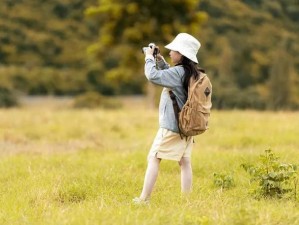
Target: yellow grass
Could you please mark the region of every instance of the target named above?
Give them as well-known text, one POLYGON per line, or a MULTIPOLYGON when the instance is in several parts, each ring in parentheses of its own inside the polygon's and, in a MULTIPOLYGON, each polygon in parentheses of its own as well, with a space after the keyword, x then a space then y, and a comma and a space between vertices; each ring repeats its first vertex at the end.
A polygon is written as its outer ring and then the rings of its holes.
POLYGON ((48 107, 44 106, 4 110, 0 111, 0 224, 150 224, 283 224, 299 224, 298 200, 290 199, 255 199, 250 192, 256 187, 249 182, 249 176, 239 167, 242 162, 255 162, 265 149, 271 148, 283 161, 298 164, 299 135, 299 112, 217 111, 213 111, 211 117, 210 130, 197 137, 192 157, 194 179, 192 195, 185 197, 181 197, 179 170, 177 163, 170 161, 162 161, 157 183, 149 206, 132 206, 131 199, 140 193, 146 166, 146 156, 158 127, 157 110, 149 110, 143 107, 132 109, 125 108, 120 110, 76 110, 65 107, 48 107), (213 185, 213 176, 215 172, 225 172, 233 174, 237 186, 223 191, 213 185))

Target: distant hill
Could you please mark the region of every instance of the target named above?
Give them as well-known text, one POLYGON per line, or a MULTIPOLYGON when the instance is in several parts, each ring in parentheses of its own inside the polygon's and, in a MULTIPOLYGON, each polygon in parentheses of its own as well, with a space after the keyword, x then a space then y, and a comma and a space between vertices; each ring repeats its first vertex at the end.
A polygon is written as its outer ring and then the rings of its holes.
POLYGON ((214 82, 214 106, 218 108, 227 107, 253 107, 257 108, 272 107, 276 108, 272 104, 293 106, 298 105, 299 93, 299 4, 298 0, 278 0, 274 1, 258 0, 231 1, 227 0, 217 1, 201 0, 200 9, 208 14, 209 18, 202 30, 201 40, 203 43, 199 58, 201 63, 208 71, 214 82))
POLYGON ((9 1, 11 0, 4 0, 1 5, 0 12, 0 40, 1 44, 0 55, 1 64, 9 64, 31 66, 51 66, 59 68, 66 67, 75 67, 80 68, 84 63, 82 54, 90 42, 95 40, 98 28, 85 20, 83 12, 85 8, 95 3, 95 0, 56 1, 50 0, 25 1, 19 0, 9 1))
POLYGON ((38 0, 34 1, 10 0, 5 0, 1 2, 0 13, 0 79, 4 82, 9 83, 16 88, 30 94, 69 94, 79 92, 86 90, 87 58, 86 49, 89 44, 96 40, 97 36, 98 28, 93 22, 84 19, 84 10, 98 1, 94 0, 38 0), (3 81, 4 77, 9 78, 9 81, 3 81))
MULTIPOLYGON (((231 1, 227 0, 201 0, 199 9, 207 13, 208 19, 203 27, 200 39, 202 46, 199 53, 200 65, 206 69, 213 83, 214 91, 214 108, 270 108, 287 107, 296 108, 299 104, 299 7, 298 0, 278 0, 274 1, 256 0, 231 1)), ((86 50, 89 45, 97 41, 100 24, 93 20, 84 18, 84 10, 88 7, 98 4, 98 0, 38 0, 34 1, 16 0, 2 0, 0 10, 0 84, 25 94, 33 94, 74 95, 91 90, 95 90, 105 94, 115 94, 115 86, 106 81, 100 73, 101 69, 95 60, 89 57, 86 50)), ((125 85, 119 89, 123 93, 141 93, 143 84, 132 87, 125 85)))

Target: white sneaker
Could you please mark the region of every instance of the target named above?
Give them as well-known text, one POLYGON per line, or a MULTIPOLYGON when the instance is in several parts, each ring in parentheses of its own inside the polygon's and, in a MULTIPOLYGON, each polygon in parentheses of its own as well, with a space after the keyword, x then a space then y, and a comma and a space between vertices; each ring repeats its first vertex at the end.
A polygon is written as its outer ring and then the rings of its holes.
POLYGON ((148 205, 149 203, 149 199, 142 199, 138 197, 136 197, 132 200, 133 204, 138 205, 148 205))

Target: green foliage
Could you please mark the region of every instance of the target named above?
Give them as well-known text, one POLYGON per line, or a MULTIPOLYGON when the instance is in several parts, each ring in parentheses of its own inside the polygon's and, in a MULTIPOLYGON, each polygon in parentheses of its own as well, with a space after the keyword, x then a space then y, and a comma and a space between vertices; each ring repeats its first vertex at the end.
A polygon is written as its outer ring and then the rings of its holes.
POLYGON ((107 98, 96 92, 88 92, 78 96, 74 99, 73 107, 76 108, 98 108, 100 107, 108 109, 117 109, 122 107, 122 103, 117 100, 107 98))
POLYGON ((256 194, 266 197, 281 197, 287 193, 295 191, 294 195, 296 196, 296 186, 292 187, 297 178, 297 166, 292 164, 286 163, 282 163, 278 161, 279 157, 278 157, 270 150, 265 150, 265 154, 260 156, 260 162, 258 165, 242 164, 241 166, 249 173, 251 177, 251 181, 258 182, 260 188, 256 190, 256 194))
POLYGON ((246 108, 269 109, 283 109, 298 108, 299 95, 298 90, 299 68, 299 59, 297 56, 299 53, 299 31, 297 22, 293 15, 293 10, 290 9, 298 10, 298 5, 293 0, 281 1, 223 1, 221 5, 218 1, 200 0, 200 9, 204 10, 209 16, 207 21, 202 28, 200 39, 204 45, 199 51, 200 64, 207 69, 208 73, 211 77, 212 83, 216 84, 213 94, 216 108, 246 108))
POLYGON ((1 36, 0 40, 1 44, 0 54, 2 57, 2 62, 6 64, 11 64, 22 65, 31 67, 36 66, 40 67, 44 66, 59 67, 64 67, 68 66, 77 67, 83 66, 85 62, 84 52, 88 42, 91 41, 93 36, 91 32, 92 26, 87 26, 91 23, 83 20, 84 16, 82 10, 95 1, 94 0, 76 1, 40 0, 35 2, 21 1, 4 1, 0 9, 1 15, 0 24, 2 28, 0 32, 1 36))
POLYGON ((228 85, 228 86, 222 84, 217 79, 213 84, 213 93, 216 93, 213 97, 213 101, 212 102, 214 107, 218 109, 233 109, 237 108, 242 109, 246 109, 250 108, 261 109, 261 110, 266 108, 266 104, 265 99, 260 95, 255 87, 251 87, 244 90, 240 88, 238 88, 232 85, 228 85))
POLYGON ((1 62, 0 75, 1 79, 5 79, 6 83, 10 83, 12 88, 27 94, 37 95, 72 95, 89 90, 93 87, 87 82, 86 75, 89 70, 89 60, 86 54, 86 49, 89 44, 94 38, 94 24, 90 21, 84 20, 83 10, 90 5, 95 3, 97 0, 80 0, 70 1, 66 0, 60 1, 56 0, 52 1, 48 0, 28 1, 14 1, 6 0, 1 4, 0 11, 0 58, 1 62))
POLYGON ((214 86, 213 97, 213 107, 221 109, 236 108, 275 109, 299 109, 299 37, 298 16, 299 8, 296 0, 258 1, 223 1, 220 5, 218 1, 200 0, 172 0, 159 2, 152 0, 115 0, 111 1, 101 0, 56 0, 18 1, 4 0, 0 8, 0 79, 11 88, 25 94, 36 95, 76 95, 90 91, 96 91, 104 95, 141 94, 146 92, 145 84, 146 80, 143 74, 143 56, 139 48, 153 42, 161 46, 161 51, 169 62, 168 51, 163 48, 178 32, 188 32, 199 38, 202 46, 199 52, 200 66, 206 70, 214 86))
POLYGON ((0 85, 0 107, 10 107, 17 106, 18 104, 18 100, 13 90, 12 90, 5 86, 0 85))
POLYGON ((89 52, 97 57, 95 58, 101 62, 104 69, 104 76, 109 80, 119 86, 123 83, 130 83, 138 81, 139 85, 144 85, 145 79, 143 75, 142 65, 144 58, 140 50, 142 46, 146 46, 149 42, 154 42, 159 45, 164 45, 172 40, 175 35, 180 32, 188 32, 198 36, 201 23, 206 19, 206 14, 198 10, 199 0, 186 0, 180 1, 174 0, 157 2, 153 0, 118 0, 110 1, 100 0, 97 6, 89 7, 85 12, 86 15, 94 18, 101 25, 99 28, 99 41, 89 47, 89 52), (176 15, 175 20, 169 15, 176 15))
POLYGON ((269 87, 270 96, 269 99, 269 108, 273 109, 288 108, 297 108, 297 100, 293 98, 296 93, 294 92, 298 87, 296 80, 296 77, 294 73, 294 66, 292 57, 287 53, 287 40, 283 40, 278 47, 277 53, 273 60, 273 63, 270 70, 269 87))
POLYGON ((27 94, 34 95, 75 95, 87 91, 92 88, 90 85, 86 85, 86 80, 84 72, 85 71, 72 68, 62 70, 57 68, 49 67, 37 67, 31 68, 15 66, 8 66, 0 70, 1 81, 12 87, 20 92, 27 94))
POLYGON ((214 180, 214 185, 221 188, 221 190, 226 189, 228 189, 234 187, 235 185, 234 179, 232 174, 224 173, 215 173, 213 174, 214 180))

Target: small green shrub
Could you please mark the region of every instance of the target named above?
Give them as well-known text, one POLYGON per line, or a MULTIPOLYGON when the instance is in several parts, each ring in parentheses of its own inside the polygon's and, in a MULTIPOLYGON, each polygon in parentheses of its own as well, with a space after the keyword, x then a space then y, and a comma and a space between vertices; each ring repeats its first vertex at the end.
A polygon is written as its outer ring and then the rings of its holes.
POLYGON ((61 189, 58 193, 58 197, 57 195, 56 200, 62 203, 76 203, 81 202, 87 199, 90 194, 92 193, 91 191, 91 187, 84 183, 79 181, 74 181, 74 182, 67 184, 61 188, 61 189))
POLYGON ((222 189, 220 190, 227 189, 234 187, 235 185, 234 179, 232 174, 222 173, 215 173, 213 174, 214 178, 214 184, 216 187, 220 187, 222 189))
POLYGON ((73 105, 74 108, 97 108, 101 107, 107 109, 114 109, 122 107, 122 106, 121 102, 115 99, 110 99, 99 94, 100 93, 94 92, 88 92, 86 93, 81 95, 75 98, 73 105))
POLYGON ((292 164, 286 163, 282 163, 278 161, 279 157, 277 157, 270 149, 266 150, 264 155, 260 155, 260 159, 259 164, 255 165, 248 164, 244 164, 240 165, 245 169, 245 171, 249 173, 251 177, 251 181, 258 182, 259 186, 255 192, 258 196, 271 197, 281 197, 287 193, 293 192, 296 199, 297 179, 297 166, 292 164))
POLYGON ((8 87, 0 86, 0 107, 10 107, 17 106, 18 104, 18 100, 16 96, 13 91, 14 90, 9 89, 8 87))

